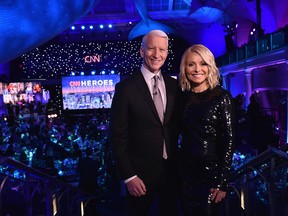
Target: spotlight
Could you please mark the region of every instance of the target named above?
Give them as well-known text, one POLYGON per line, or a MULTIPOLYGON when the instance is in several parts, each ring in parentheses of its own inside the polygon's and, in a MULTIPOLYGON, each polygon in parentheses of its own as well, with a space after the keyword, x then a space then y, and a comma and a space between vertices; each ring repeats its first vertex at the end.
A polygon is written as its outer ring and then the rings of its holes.
POLYGON ((52 198, 53 208, 53 215, 57 215, 57 201, 56 194, 53 194, 52 198))
POLYGON ((103 30, 104 26, 102 24, 99 26, 101 30, 102 28, 103 30))
POLYGON ((71 26, 71 30, 75 30, 76 29, 75 26, 71 26))
POLYGON ((95 71, 91 71, 91 75, 95 75, 96 72, 95 71))
POLYGON ((84 72, 82 72, 79 74, 83 76, 84 74, 84 72))
POLYGON ((111 28, 112 28, 112 24, 109 24, 108 27, 111 28))
POLYGON ((74 76, 75 74, 75 72, 71 72, 71 76, 74 76))
POLYGON ((231 25, 229 24, 226 25, 226 29, 224 29, 224 32, 227 32, 228 34, 235 35, 236 34, 236 30, 238 27, 238 23, 235 21, 233 21, 231 25))
POLYGON ((235 29, 239 28, 238 27, 238 23, 235 21, 232 22, 232 27, 235 29))
POLYGON ((88 27, 92 30, 93 29, 93 25, 91 25, 88 27))
POLYGON ((85 30, 85 26, 81 26, 81 29, 84 30, 85 30))
POLYGON ((113 74, 116 72, 113 70, 112 69, 110 73, 113 74))
POLYGON ((100 72, 102 73, 100 74, 105 75, 105 71, 104 70, 100 72))
POLYGON ((50 119, 56 118, 58 115, 55 113, 51 114, 50 113, 47 117, 50 119))

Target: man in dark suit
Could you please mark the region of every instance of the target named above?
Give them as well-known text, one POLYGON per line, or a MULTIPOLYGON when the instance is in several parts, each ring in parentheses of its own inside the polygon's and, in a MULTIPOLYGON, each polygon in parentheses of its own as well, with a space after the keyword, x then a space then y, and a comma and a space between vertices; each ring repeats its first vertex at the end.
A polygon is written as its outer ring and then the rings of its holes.
POLYGON ((168 37, 163 31, 157 30, 153 30, 143 37, 140 49, 140 54, 143 59, 143 64, 140 70, 136 71, 133 75, 117 84, 116 87, 111 109, 111 138, 117 167, 121 178, 126 184, 127 192, 128 216, 147 216, 156 199, 158 206, 159 215, 177 215, 177 204, 176 200, 177 180, 177 171, 176 167, 178 131, 176 102, 177 98, 177 81, 169 76, 165 75, 161 72, 161 68, 165 62, 168 54, 168 37), (153 77, 156 75, 159 77, 158 82, 159 93, 164 107, 164 117, 159 116, 153 101, 153 96, 158 93, 153 92, 153 86, 156 85, 153 77))

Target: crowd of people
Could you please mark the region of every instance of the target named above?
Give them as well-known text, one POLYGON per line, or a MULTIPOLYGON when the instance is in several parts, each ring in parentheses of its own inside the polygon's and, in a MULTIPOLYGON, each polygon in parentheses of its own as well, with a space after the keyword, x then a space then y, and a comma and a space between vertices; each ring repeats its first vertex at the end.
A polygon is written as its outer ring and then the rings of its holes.
POLYGON ((64 115, 53 118, 49 118, 45 115, 30 115, 26 117, 22 115, 14 116, 13 124, 9 123, 9 119, 7 115, 2 115, 0 122, 0 156, 5 157, 10 157, 32 167, 45 172, 51 172, 51 167, 55 168, 53 173, 59 177, 75 173, 76 171, 78 160, 86 155, 86 148, 92 148, 92 156, 100 161, 102 166, 107 145, 108 135, 109 114, 107 116, 107 110, 102 109, 87 116, 71 116, 67 117, 64 115))
MULTIPOLYGON (((0 157, 9 157, 61 180, 78 187, 81 191, 92 194, 96 194, 96 190, 106 189, 106 184, 109 179, 112 169, 107 166, 112 166, 113 161, 106 157, 110 157, 110 152, 108 144, 108 133, 109 115, 107 115, 107 110, 103 109, 89 115, 71 116, 62 115, 55 118, 49 118, 45 115, 29 115, 25 117, 21 114, 13 117, 13 124, 8 122, 8 115, 3 115, 0 121, 0 157)), ((15 208, 16 204, 7 194, 17 193, 9 184, 5 184, 2 196, 2 202, 9 203, 0 211, 5 215, 2 210, 12 215, 28 215, 22 210, 23 205, 18 208, 15 208), (13 214, 17 209, 22 212, 17 214, 13 214)), ((95 215, 95 207, 91 204, 95 204, 96 200, 90 202, 85 211, 89 210, 90 215, 95 215)), ((15 171, 12 176, 17 179, 25 179, 25 173, 15 171)), ((38 206, 34 211, 43 211, 42 201, 37 199, 38 206)), ((6 173, 10 169, 5 166, 0 166, 0 173, 6 173)), ((24 202, 18 202, 24 205, 24 202)))
POLYGON ((250 102, 245 110, 243 103, 244 95, 240 94, 234 98, 235 110, 235 143, 236 149, 243 153, 251 153, 255 156, 260 154, 266 150, 269 146, 278 148, 281 144, 279 134, 277 134, 277 123, 275 119, 272 115, 269 115, 264 112, 259 101, 259 97, 258 99, 255 93, 250 96, 250 102))
MULTIPOLYGON (((128 78, 120 82, 116 86, 111 110, 98 110, 93 114, 79 116, 75 118, 60 116, 53 119, 30 116, 25 118, 20 114, 8 124, 4 115, 0 123, 1 156, 8 156, 28 165, 57 176, 74 174, 78 172, 82 178, 91 179, 81 168, 87 168, 85 164, 91 165, 97 175, 96 170, 111 174, 115 164, 117 174, 125 186, 128 216, 147 216, 156 199, 158 215, 179 215, 179 211, 185 216, 210 216, 225 215, 223 204, 228 188, 228 179, 232 166, 233 153, 236 149, 240 149, 241 143, 245 137, 245 132, 241 133, 240 123, 252 122, 246 112, 237 108, 237 98, 233 99, 229 91, 220 86, 220 74, 211 51, 205 46, 198 44, 187 48, 182 57, 178 81, 166 74, 161 69, 168 55, 168 36, 163 31, 153 30, 143 37, 140 52, 143 62, 142 66, 128 78)), ((96 193, 98 185, 80 179, 80 185, 84 191, 96 193), (87 184, 92 185, 87 189, 87 184)), ((98 182, 99 176, 95 175, 92 180, 98 182)))

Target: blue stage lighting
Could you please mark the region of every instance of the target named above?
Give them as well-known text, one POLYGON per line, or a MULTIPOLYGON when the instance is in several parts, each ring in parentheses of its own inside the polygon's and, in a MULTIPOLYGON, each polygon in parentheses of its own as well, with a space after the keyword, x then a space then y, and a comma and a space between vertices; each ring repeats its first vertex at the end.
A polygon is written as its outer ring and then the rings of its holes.
POLYGON ((0 64, 5 63, 9 63, 9 61, 18 57, 37 47, 38 47, 52 39, 67 29, 70 29, 72 25, 89 11, 91 11, 99 1, 93 0, 64 0, 60 1, 50 0, 45 1, 33 0, 22 0, 18 1, 1 1, 0 12, 0 33, 1 37, 0 44, 0 64), (10 42, 13 37, 13 43, 10 42), (31 16, 31 9, 33 14, 31 16), (17 24, 14 24, 16 20, 17 24))
POLYGON ((102 29, 105 27, 101 24, 99 27, 102 29))
POLYGON ((110 73, 113 74, 116 72, 113 70, 112 69, 110 73))
POLYGON ((79 74, 83 76, 84 74, 84 72, 82 72, 79 74))
POLYGON ((109 24, 108 27, 111 28, 112 28, 112 24, 109 24))
POLYGON ((95 71, 91 71, 91 75, 95 75, 96 72, 95 71))
POLYGON ((71 76, 74 76, 75 74, 75 72, 71 72, 71 76))
POLYGON ((89 27, 92 31, 93 27, 91 24, 89 27))
POLYGON ((105 73, 104 69, 101 73, 103 76, 105 73))
POLYGON ((81 29, 84 30, 85 30, 85 26, 81 26, 81 29))
POLYGON ((71 26, 71 30, 75 30, 75 26, 71 26))

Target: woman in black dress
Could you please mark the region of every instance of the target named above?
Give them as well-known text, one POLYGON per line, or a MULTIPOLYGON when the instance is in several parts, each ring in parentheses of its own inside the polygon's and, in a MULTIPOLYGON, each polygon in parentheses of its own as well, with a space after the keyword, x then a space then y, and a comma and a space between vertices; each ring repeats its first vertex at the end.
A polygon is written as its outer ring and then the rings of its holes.
POLYGON ((231 94, 219 85, 220 79, 220 74, 215 62, 214 56, 208 48, 202 45, 195 45, 188 48, 184 53, 181 61, 179 79, 182 92, 182 130, 181 157, 181 171, 182 175, 181 192, 183 214, 186 216, 196 216, 225 215, 225 212, 221 211, 228 186, 227 178, 229 174, 232 158, 234 145, 233 106, 232 104, 233 100, 231 94))

